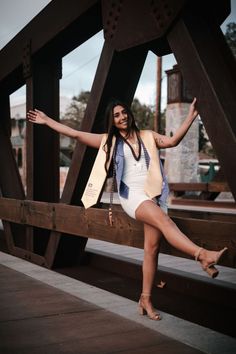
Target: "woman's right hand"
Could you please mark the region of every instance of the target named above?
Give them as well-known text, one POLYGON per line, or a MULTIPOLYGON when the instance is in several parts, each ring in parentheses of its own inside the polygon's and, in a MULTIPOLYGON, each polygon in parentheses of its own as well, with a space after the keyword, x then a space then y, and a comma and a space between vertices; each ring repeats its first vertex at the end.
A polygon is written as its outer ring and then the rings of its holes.
POLYGON ((30 122, 40 124, 46 124, 48 117, 45 113, 36 109, 34 110, 29 110, 27 113, 27 118, 30 122))

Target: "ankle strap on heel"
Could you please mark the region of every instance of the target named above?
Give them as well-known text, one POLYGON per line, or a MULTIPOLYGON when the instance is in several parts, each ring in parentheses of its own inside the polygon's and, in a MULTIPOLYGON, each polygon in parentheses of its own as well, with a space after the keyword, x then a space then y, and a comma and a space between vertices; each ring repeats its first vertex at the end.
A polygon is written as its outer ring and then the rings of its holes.
POLYGON ((196 252, 194 256, 195 257, 195 261, 197 262, 199 258, 200 254, 203 249, 203 247, 199 247, 199 248, 196 252))

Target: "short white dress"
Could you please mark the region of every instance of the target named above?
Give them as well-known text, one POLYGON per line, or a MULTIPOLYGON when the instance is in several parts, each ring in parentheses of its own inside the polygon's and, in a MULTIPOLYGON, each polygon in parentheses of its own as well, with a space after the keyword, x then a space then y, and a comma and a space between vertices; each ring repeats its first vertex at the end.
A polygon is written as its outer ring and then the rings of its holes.
MULTIPOLYGON (((146 200, 150 200, 157 203, 156 198, 152 199, 148 197, 144 190, 144 187, 147 174, 147 169, 145 157, 142 145, 141 146, 141 155, 139 160, 137 161, 134 157, 132 153, 131 149, 125 142, 123 147, 124 151, 124 168, 123 173, 122 180, 129 188, 129 192, 128 199, 124 198, 119 195, 120 202, 122 207, 127 214, 131 217, 135 219, 135 212, 139 205, 146 200)), ((160 205, 163 211, 167 212, 167 205, 160 205)))

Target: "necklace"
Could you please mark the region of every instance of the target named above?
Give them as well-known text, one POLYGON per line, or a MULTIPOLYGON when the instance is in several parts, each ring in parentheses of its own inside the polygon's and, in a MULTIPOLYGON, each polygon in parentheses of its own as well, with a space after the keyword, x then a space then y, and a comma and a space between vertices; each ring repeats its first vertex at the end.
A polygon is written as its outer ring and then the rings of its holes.
POLYGON ((129 147, 130 147, 132 154, 136 161, 140 161, 139 160, 141 156, 141 144, 140 139, 138 135, 139 134, 136 134, 136 138, 135 142, 131 142, 130 139, 127 139, 121 135, 122 139, 126 142, 129 147))

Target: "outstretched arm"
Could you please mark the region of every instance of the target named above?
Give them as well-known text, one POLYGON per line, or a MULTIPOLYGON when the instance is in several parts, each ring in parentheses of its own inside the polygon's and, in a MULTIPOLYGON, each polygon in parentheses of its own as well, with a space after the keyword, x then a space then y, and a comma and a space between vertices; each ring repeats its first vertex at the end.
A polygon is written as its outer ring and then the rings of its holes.
POLYGON ((78 140, 79 141, 84 144, 94 148, 99 148, 100 146, 103 135, 101 134, 89 133, 76 130, 56 121, 47 116, 46 114, 36 109, 34 110, 30 110, 27 114, 27 119, 31 122, 38 124, 46 125, 52 129, 59 133, 78 140))
POLYGON ((198 112, 195 106, 196 102, 196 98, 194 98, 194 99, 190 106, 188 114, 181 126, 180 126, 172 137, 170 137, 153 132, 157 147, 159 148, 163 148, 174 147, 178 145, 184 137, 194 121, 198 114, 198 112))

